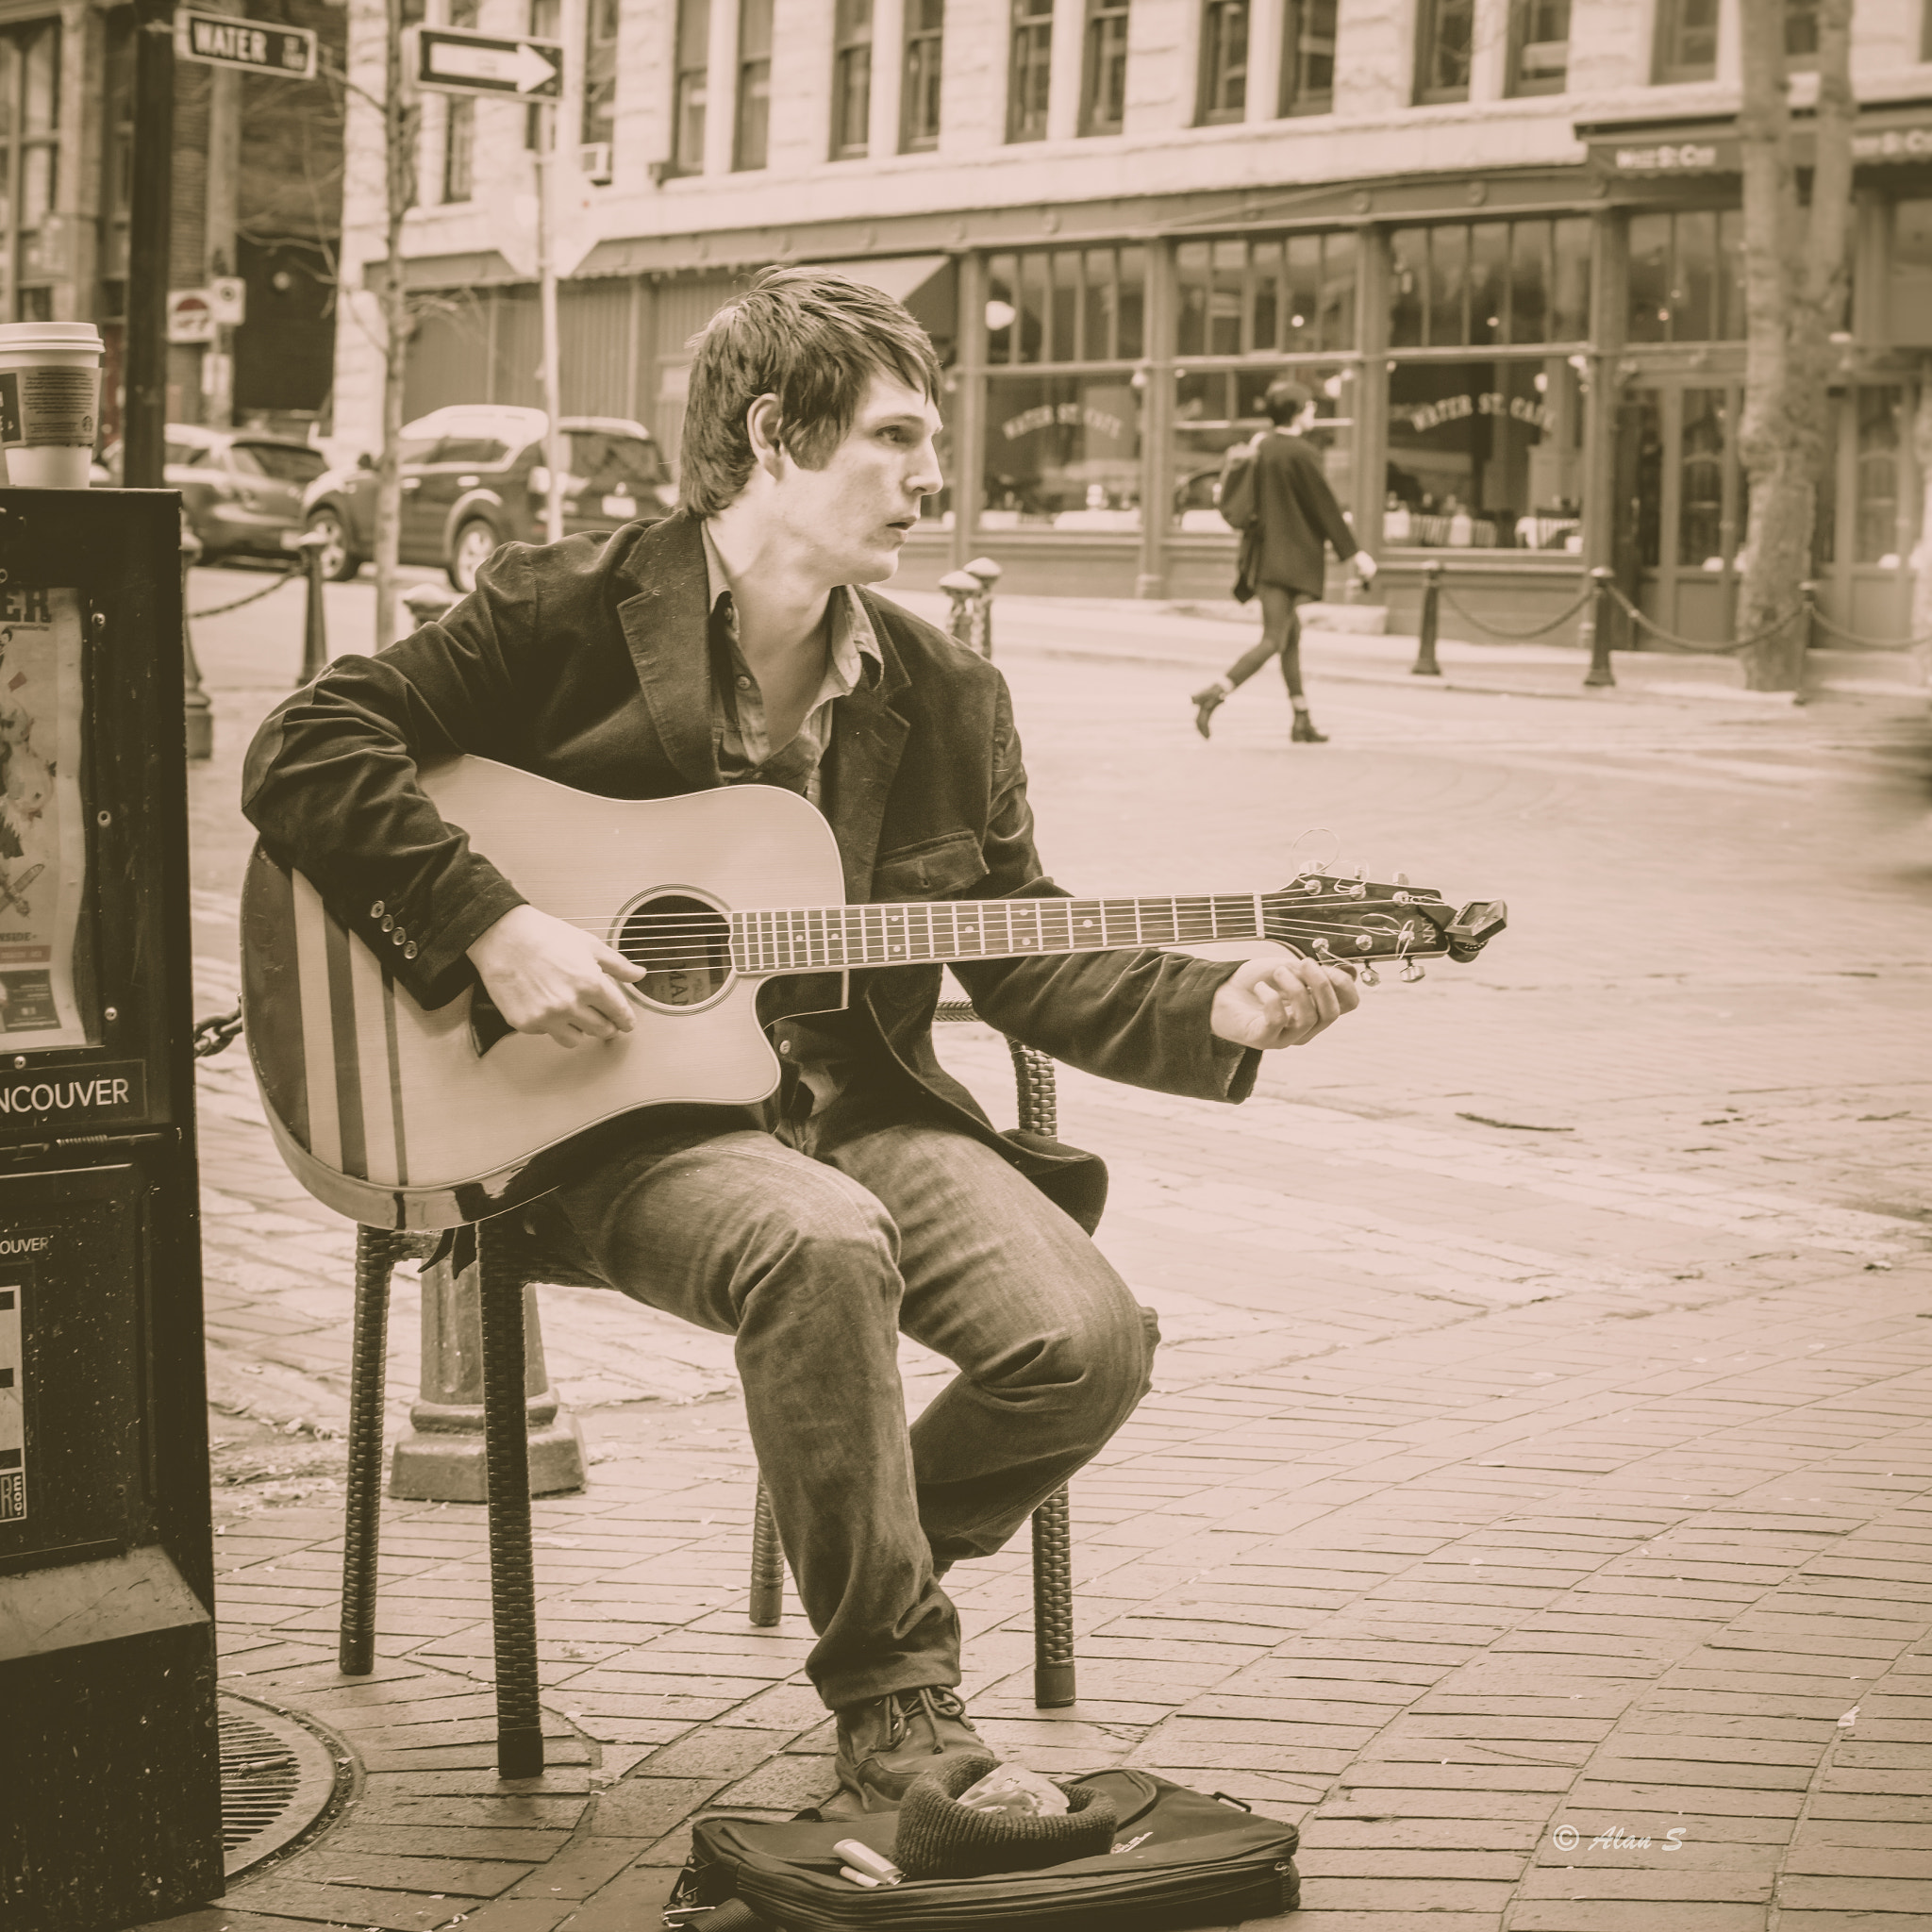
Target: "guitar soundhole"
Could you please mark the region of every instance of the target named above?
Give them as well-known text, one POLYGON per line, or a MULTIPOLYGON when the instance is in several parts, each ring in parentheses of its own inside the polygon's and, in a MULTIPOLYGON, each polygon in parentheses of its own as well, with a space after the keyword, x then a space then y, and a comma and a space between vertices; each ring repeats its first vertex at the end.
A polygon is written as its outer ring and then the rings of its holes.
POLYGON ((637 983, 636 991, 653 1004, 671 1008, 690 1008, 706 1005, 723 991, 731 973, 729 921, 713 905, 688 895, 665 895, 643 902, 626 916, 616 942, 618 951, 645 969, 645 979, 637 983))

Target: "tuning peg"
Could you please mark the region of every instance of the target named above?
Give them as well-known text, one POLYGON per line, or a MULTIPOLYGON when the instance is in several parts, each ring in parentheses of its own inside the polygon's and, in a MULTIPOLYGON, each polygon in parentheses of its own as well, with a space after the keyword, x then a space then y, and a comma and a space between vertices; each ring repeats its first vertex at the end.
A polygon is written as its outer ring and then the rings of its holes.
POLYGON ((1407 887, 1410 882, 1407 873, 1398 871, 1394 874, 1392 883, 1399 887, 1407 887))
POLYGON ((1380 976, 1375 971, 1371 960, 1361 960, 1358 969, 1359 977, 1362 983, 1372 988, 1380 985, 1380 976))
POLYGON ((1357 881, 1365 881, 1368 871, 1364 865, 1358 865, 1354 869, 1352 876, 1357 881))
POLYGON ((1403 959, 1400 976, 1405 982, 1411 983, 1423 980, 1426 977, 1425 970, 1419 961, 1411 958, 1403 959))

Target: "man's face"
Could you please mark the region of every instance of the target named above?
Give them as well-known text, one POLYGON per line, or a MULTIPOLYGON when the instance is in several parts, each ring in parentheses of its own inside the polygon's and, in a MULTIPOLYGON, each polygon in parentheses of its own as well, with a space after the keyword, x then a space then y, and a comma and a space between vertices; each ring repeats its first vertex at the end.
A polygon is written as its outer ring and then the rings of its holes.
POLYGON ((932 401, 894 377, 874 372, 849 430, 822 469, 812 470, 788 459, 770 503, 774 514, 806 554, 816 557, 828 583, 872 584, 887 580, 895 573, 905 538, 919 519, 921 499, 940 490, 943 481, 933 440, 942 425, 932 401))

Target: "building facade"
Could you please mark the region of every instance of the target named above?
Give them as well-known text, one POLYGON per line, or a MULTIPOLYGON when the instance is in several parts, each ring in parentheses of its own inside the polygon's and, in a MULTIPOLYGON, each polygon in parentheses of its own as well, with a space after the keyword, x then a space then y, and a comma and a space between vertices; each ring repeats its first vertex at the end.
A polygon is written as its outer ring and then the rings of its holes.
MULTIPOLYGON (((325 411, 333 376, 334 258, 341 220, 341 89, 183 64, 177 70, 170 286, 199 289, 215 276, 240 276, 247 284, 248 320, 206 342, 170 349, 168 419, 214 424, 252 415, 294 425, 325 411)), ((0 319, 96 321, 108 347, 102 414, 105 440, 118 435, 133 143, 134 7, 86 0, 0 0, 0 319)), ((325 0, 251 0, 257 16, 316 28, 340 72, 347 27, 343 8, 325 0)))
MULTIPOLYGON (((905 581, 923 582, 980 551, 997 557, 1012 588, 1087 594, 1225 595, 1234 541, 1211 506, 1222 449, 1257 426, 1258 395, 1277 373, 1297 375, 1319 395, 1324 463, 1364 545, 1383 558, 1398 609, 1440 562, 1466 603, 1520 628, 1573 601, 1589 566, 1609 563, 1657 623, 1692 638, 1728 635, 1746 506, 1736 441, 1743 368, 1736 0, 427 0, 491 31, 548 30, 567 45, 558 179, 564 408, 641 418, 675 452, 690 335, 763 264, 834 263, 906 299, 945 358, 948 485, 908 552, 905 581)), ((1812 559, 1828 616, 1874 637, 1904 634, 1924 489, 1911 445, 1932 353, 1932 0, 1860 0, 1855 56, 1859 106, 1853 290, 1833 391, 1834 454, 1812 559)), ((408 405, 537 401, 533 116, 515 105, 429 99, 405 254, 423 308, 408 405)), ((341 332, 337 426, 373 439, 380 375, 370 332, 341 332)), ((375 173, 352 108, 345 275, 379 251, 375 173)), ((351 57, 374 75, 383 31, 377 8, 353 0, 351 57)), ((1802 70, 1816 20, 1791 0, 1787 46, 1802 70)))

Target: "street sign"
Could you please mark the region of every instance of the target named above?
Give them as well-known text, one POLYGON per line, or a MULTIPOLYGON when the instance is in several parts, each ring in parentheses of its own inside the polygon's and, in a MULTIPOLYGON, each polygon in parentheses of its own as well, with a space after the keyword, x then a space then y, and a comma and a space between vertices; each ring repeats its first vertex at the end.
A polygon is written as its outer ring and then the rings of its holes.
POLYGON ((167 341, 174 344, 207 344, 217 340, 217 323, 215 307, 208 289, 170 290, 167 300, 167 341))
POLYGON ((440 27, 420 27, 415 76, 419 87, 437 92, 552 102, 561 97, 564 51, 560 42, 524 37, 509 38, 440 27))
POLYGON ((313 79, 317 71, 317 35, 315 30, 255 21, 234 15, 201 13, 183 8, 175 13, 175 43, 177 58, 213 65, 289 78, 313 79))
POLYGON ((208 292, 216 325, 236 325, 243 324, 246 318, 246 285, 242 277, 211 277, 208 292))

